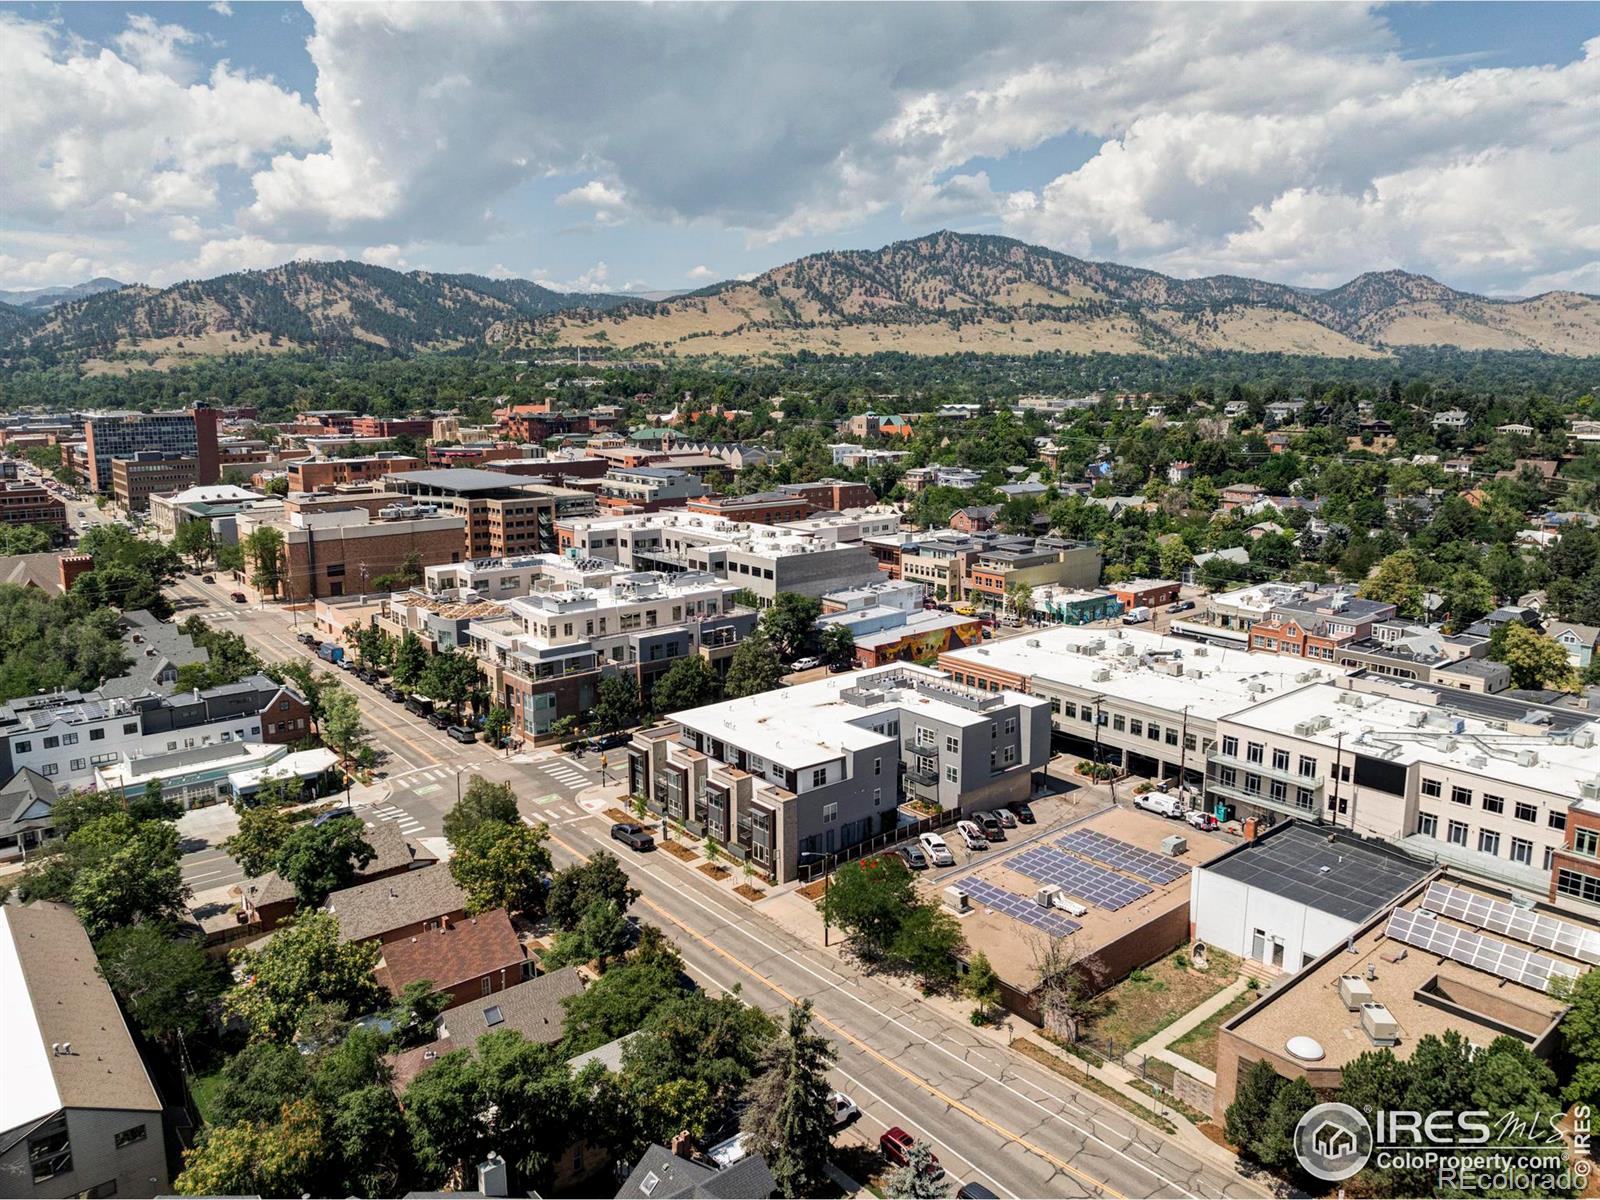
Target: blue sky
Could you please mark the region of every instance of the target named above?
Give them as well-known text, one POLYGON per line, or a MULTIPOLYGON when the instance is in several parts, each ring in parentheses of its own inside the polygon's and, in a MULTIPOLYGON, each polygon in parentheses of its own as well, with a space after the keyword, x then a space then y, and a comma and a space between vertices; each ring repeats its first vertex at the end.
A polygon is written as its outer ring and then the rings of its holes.
POLYGON ((464 5, 0 4, 0 152, 15 169, 0 175, 0 287, 42 286, 99 274, 163 283, 304 257, 352 256, 396 267, 512 274, 576 288, 684 288, 756 272, 814 250, 874 246, 941 227, 1006 234, 1074 253, 1188 275, 1227 272, 1320 286, 1396 265, 1487 293, 1521 294, 1564 287, 1600 292, 1600 117, 1600 4, 934 6, 464 5))

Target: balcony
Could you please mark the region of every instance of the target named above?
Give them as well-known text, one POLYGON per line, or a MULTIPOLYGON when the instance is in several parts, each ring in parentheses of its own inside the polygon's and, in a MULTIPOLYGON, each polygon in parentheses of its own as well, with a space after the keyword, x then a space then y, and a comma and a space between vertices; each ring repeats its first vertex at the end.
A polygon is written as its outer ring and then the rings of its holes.
POLYGON ((1324 786, 1325 778, 1320 775, 1302 775, 1288 769, 1278 770, 1265 763, 1257 763, 1225 755, 1218 750, 1208 753, 1206 762, 1233 768, 1238 771, 1258 774, 1266 778, 1280 780, 1292 787, 1310 788, 1315 793, 1320 793, 1324 786))
POLYGON ((1208 777, 1204 783, 1207 796, 1218 796, 1256 807, 1267 809, 1300 819, 1320 823, 1323 819, 1321 807, 1315 800, 1309 807, 1301 807, 1289 798, 1279 802, 1265 792, 1251 793, 1241 787, 1224 785, 1216 779, 1208 777))
POLYGON ((916 767, 907 768, 905 777, 908 781, 919 786, 928 787, 938 787, 938 773, 934 770, 926 770, 916 767))

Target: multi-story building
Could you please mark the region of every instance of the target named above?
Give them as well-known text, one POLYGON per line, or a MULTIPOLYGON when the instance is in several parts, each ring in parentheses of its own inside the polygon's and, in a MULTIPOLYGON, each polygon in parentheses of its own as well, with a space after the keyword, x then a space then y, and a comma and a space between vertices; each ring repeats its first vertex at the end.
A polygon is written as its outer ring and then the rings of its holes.
POLYGON ((276 595, 292 601, 367 593, 379 577, 396 573, 409 563, 455 563, 465 559, 467 522, 460 516, 443 514, 432 504, 391 504, 378 510, 377 519, 364 507, 311 511, 292 510, 261 505, 239 513, 234 521, 241 541, 259 528, 272 527, 283 537, 283 560, 276 595))
POLYGON ((1014 589, 1024 586, 1029 588, 1049 586, 1087 589, 1098 585, 1102 562, 1101 551, 1094 545, 1046 536, 1025 549, 1002 546, 980 552, 971 561, 967 583, 967 596, 990 606, 1004 607, 1014 589))
POLYGON ((648 696, 657 678, 686 655, 700 655, 722 674, 739 642, 756 628, 757 613, 734 603, 737 587, 708 573, 646 573, 618 575, 601 588, 577 587, 526 594, 496 605, 497 612, 470 620, 466 634, 489 679, 490 689, 513 714, 517 726, 530 738, 546 735, 554 722, 565 716, 581 716, 593 708, 603 673, 624 671, 635 678, 642 694, 648 696))
POLYGON ((65 504, 57 497, 41 485, 17 482, 5 484, 0 490, 0 525, 31 524, 47 530, 57 536, 64 535, 67 529, 65 504))
POLYGON ((555 554, 535 554, 507 558, 475 560, 458 564, 439 564, 425 567, 425 589, 429 594, 461 599, 508 599, 538 590, 558 591, 573 588, 604 588, 612 578, 628 572, 614 561, 603 559, 581 559, 555 554))
POLYGON ((151 495, 194 487, 198 479, 198 465, 196 459, 185 457, 172 457, 156 451, 140 451, 128 456, 115 458, 111 463, 111 492, 117 503, 130 513, 148 510, 151 495))
POLYGON ((876 559, 859 543, 834 541, 821 535, 786 528, 721 520, 701 514, 665 512, 661 513, 564 521, 559 527, 560 550, 582 556, 611 559, 634 571, 708 572, 754 593, 762 603, 771 603, 781 591, 819 597, 830 591, 880 581, 876 559))
POLYGON ((433 421, 431 417, 395 418, 368 416, 358 416, 352 420, 349 432, 360 437, 378 437, 391 439, 404 436, 426 440, 431 435, 433 421))
POLYGON ((218 411, 201 404, 188 412, 103 414, 87 417, 84 422, 84 456, 82 462, 84 484, 91 490, 104 493, 113 489, 112 462, 144 451, 172 459, 189 459, 194 461, 194 476, 187 483, 213 484, 219 481, 218 411))
POLYGON ((662 724, 637 732, 629 751, 629 790, 698 836, 714 837, 737 859, 748 859, 778 883, 794 879, 803 859, 843 853, 896 826, 901 801, 915 798, 949 813, 990 809, 1029 797, 1033 774, 1049 760, 1048 708, 1044 702, 1015 692, 989 692, 957 684, 931 669, 904 664, 804 684, 673 714, 662 724))
POLYGON ((835 625, 849 630, 853 638, 855 660, 860 666, 871 667, 902 661, 924 661, 945 651, 979 642, 982 626, 977 618, 924 608, 922 588, 916 583, 886 582, 829 594, 822 598, 823 614, 818 622, 819 630, 835 625))
MULTIPOLYGON (((501 472, 463 468, 412 471, 385 477, 387 487, 464 522, 465 536, 464 554, 448 561, 512 556, 557 550, 556 522, 560 519, 581 517, 594 512, 594 497, 584 492, 525 482, 501 472)), ((440 557, 423 560, 425 564, 446 561, 440 557)))
POLYGON ((601 505, 607 509, 641 512, 654 512, 662 509, 684 507, 690 500, 708 495, 708 488, 698 476, 690 472, 668 467, 643 466, 632 468, 612 468, 601 478, 599 498, 601 505))
POLYGON ((815 509, 827 511, 841 511, 849 509, 869 508, 877 504, 877 498, 871 487, 863 483, 826 478, 810 482, 778 485, 777 491, 804 501, 815 509))
POLYGON ((530 448, 511 443, 500 443, 496 442, 449 446, 429 445, 427 453, 429 467, 437 469, 470 469, 479 468, 491 462, 513 460, 526 457, 530 448))
POLYGON ((750 493, 740 496, 702 495, 687 501, 684 505, 686 511, 732 520, 763 524, 773 524, 803 520, 811 514, 813 507, 807 500, 780 491, 750 493))
POLYGON ((7 1084, 0 1102, 0 1173, 10 1197, 153 1196, 168 1192, 169 1182, 163 1104, 107 981, 101 976, 93 947, 70 905, 42 902, 0 905, 0 1044, 5 1046, 7 1084))
POLYGON ((292 463, 288 469, 289 489, 294 492, 315 492, 329 490, 341 485, 379 482, 388 475, 420 470, 425 466, 422 460, 410 455, 387 452, 374 455, 350 458, 313 458, 292 463))
POLYGON ((260 492, 228 484, 205 487, 195 487, 168 494, 156 494, 148 497, 152 525, 161 536, 171 539, 183 525, 195 520, 204 520, 209 524, 220 519, 235 516, 266 497, 260 492))
MULTIPOLYGON (((915 494, 929 487, 945 487, 968 490, 980 484, 983 478, 981 472, 965 468, 930 466, 908 469, 901 479, 908 493, 915 494)), ((838 464, 843 462, 838 453, 839 447, 835 447, 834 463, 838 464)), ((852 447, 857 451, 861 447, 852 447)))
POLYGON ((1180 586, 1178 582, 1169 580, 1135 579, 1108 585, 1108 589, 1126 609, 1142 606, 1153 607, 1170 604, 1179 598, 1180 586))

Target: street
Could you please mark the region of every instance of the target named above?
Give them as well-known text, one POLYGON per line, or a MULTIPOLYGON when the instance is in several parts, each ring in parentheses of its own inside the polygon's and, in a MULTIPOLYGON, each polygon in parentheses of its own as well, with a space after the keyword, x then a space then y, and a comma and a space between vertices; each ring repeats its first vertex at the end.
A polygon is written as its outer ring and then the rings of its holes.
MULTIPOLYGON (((955 1179, 979 1181, 1002 1196, 1245 1196, 1266 1194, 1215 1158, 1199 1159, 1188 1148, 1028 1059, 893 980, 862 974, 850 964, 667 854, 629 854, 608 836, 614 792, 601 793, 598 755, 579 760, 548 750, 498 756, 488 745, 459 745, 347 674, 383 760, 388 797, 360 808, 366 819, 394 821, 407 836, 425 843, 442 836, 443 817, 472 773, 514 785, 525 820, 548 823, 557 868, 604 850, 616 853, 642 894, 633 915, 661 927, 678 944, 691 975, 705 987, 733 991, 775 1015, 800 998, 812 999, 816 1020, 838 1046, 836 1085, 860 1104, 859 1138, 873 1143, 884 1127, 898 1125, 927 1140, 955 1179)), ((268 662, 310 655, 295 639, 291 613, 228 602, 228 587, 190 579, 172 589, 190 611, 241 635, 268 662)), ((216 848, 233 814, 226 808, 216 811, 217 834, 185 841, 184 875, 193 887, 209 888, 238 879, 238 868, 216 848)), ((609 783, 620 784, 621 763, 608 762, 609 783)))

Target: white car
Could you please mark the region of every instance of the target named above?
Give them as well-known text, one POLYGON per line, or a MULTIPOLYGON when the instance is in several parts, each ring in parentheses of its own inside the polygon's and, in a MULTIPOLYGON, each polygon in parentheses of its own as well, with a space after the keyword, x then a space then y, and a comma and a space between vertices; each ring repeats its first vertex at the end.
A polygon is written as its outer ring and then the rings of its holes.
POLYGON ((814 669, 821 665, 820 659, 812 656, 807 656, 796 659, 790 664, 791 670, 796 672, 814 669))
POLYGON ((832 1093, 833 1119, 834 1128, 840 1127, 861 1116, 859 1108, 853 1100, 845 1094, 836 1091, 832 1093))
POLYGON ((983 850, 989 848, 989 842, 980 827, 974 822, 967 820, 962 820, 957 822, 955 827, 965 846, 970 851, 983 850))
POLYGON ((947 844, 939 834, 929 832, 921 834, 918 840, 929 859, 935 866, 955 866, 955 860, 947 844))

